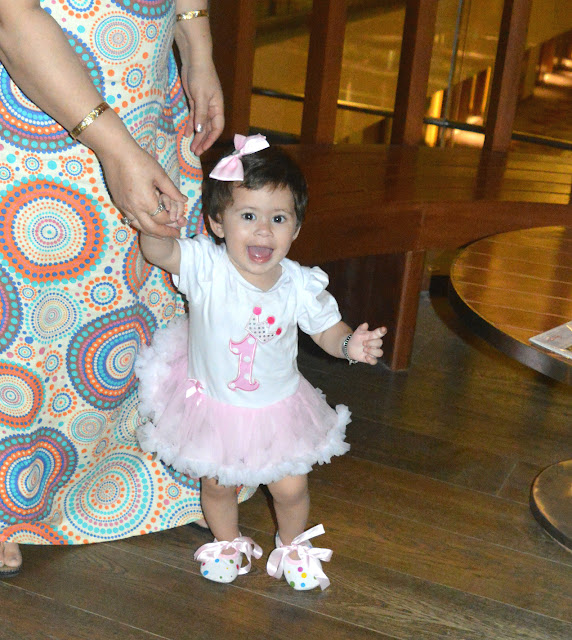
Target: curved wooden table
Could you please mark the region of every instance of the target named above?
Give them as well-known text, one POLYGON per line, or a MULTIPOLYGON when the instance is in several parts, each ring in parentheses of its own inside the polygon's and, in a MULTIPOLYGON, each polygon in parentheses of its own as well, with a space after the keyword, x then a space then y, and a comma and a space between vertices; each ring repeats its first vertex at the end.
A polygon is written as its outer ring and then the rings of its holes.
MULTIPOLYGON (((494 235, 471 244, 461 252, 454 262, 451 271, 450 301, 455 310, 473 331, 503 352, 530 367, 557 380, 572 384, 572 360, 532 345, 529 341, 531 337, 572 320, 572 228, 558 227, 543 227, 494 235)), ((530 506, 535 518, 550 535, 568 549, 572 551, 572 460, 566 460, 546 468, 536 477, 531 487, 530 506)))

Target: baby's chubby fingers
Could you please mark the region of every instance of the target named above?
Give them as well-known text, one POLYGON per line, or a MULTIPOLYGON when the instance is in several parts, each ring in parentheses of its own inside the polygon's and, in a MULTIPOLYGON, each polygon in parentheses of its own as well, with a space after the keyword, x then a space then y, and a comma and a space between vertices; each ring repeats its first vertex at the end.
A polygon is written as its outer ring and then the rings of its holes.
POLYGON ((381 338, 387 334, 387 328, 383 326, 382 327, 378 327, 375 329, 371 331, 371 337, 374 338, 381 338))
POLYGON ((374 330, 370 332, 366 339, 364 341, 364 346, 375 348, 376 347, 380 347, 383 343, 382 337, 386 335, 387 331, 386 327, 379 327, 374 330))
POLYGON ((368 333, 368 338, 363 343, 365 360, 368 364, 373 365, 377 364, 378 359, 383 355, 382 345, 383 343, 382 337, 386 335, 387 331, 386 327, 377 327, 377 328, 368 333))
MULTIPOLYGON (((160 199, 164 205, 169 217, 170 223, 178 223, 179 226, 185 226, 186 222, 185 216, 185 203, 174 200, 165 194, 161 194, 160 199)), ((169 226, 177 226, 172 224, 169 226)))

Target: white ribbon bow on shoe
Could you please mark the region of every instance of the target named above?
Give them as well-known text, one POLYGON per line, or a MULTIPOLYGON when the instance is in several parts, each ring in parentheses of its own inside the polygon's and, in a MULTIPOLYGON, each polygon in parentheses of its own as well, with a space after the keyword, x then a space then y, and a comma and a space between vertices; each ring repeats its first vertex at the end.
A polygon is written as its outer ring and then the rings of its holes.
POLYGON ((332 558, 333 551, 325 548, 316 548, 302 544, 312 538, 325 533, 323 525, 319 524, 304 532, 295 538, 290 545, 284 545, 273 550, 269 556, 267 564, 267 571, 269 575, 278 579, 282 577, 284 570, 284 563, 285 559, 290 553, 294 552, 298 553, 300 560, 306 567, 308 573, 315 576, 322 591, 330 585, 330 581, 323 571, 319 562, 320 560, 328 562, 332 558))
POLYGON ((253 556, 258 560, 262 555, 262 548, 249 537, 242 536, 230 541, 215 541, 201 546, 194 554, 194 559, 200 562, 206 562, 210 560, 215 560, 219 558, 224 558, 223 552, 229 549, 233 549, 236 551, 245 555, 247 559, 247 565, 238 569, 238 574, 241 575, 248 573, 251 568, 251 557, 253 556))

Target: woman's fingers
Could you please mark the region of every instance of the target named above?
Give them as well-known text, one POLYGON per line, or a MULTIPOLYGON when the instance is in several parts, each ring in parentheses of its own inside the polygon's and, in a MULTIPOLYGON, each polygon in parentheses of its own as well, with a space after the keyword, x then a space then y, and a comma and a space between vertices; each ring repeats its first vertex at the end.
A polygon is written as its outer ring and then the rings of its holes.
POLYGON ((162 169, 157 163, 158 170, 156 173, 154 181, 154 186, 162 193, 168 196, 174 202, 186 203, 188 199, 184 194, 182 194, 166 173, 162 169))
POLYGON ((195 149, 193 152, 197 155, 201 155, 205 151, 211 147, 212 145, 218 138, 222 132, 224 127, 224 115, 221 113, 216 113, 209 117, 208 123, 203 135, 196 143, 191 145, 191 150, 195 149))
POLYGON ((188 98, 190 115, 185 130, 185 135, 189 136, 194 135, 191 145, 191 151, 196 155, 200 155, 213 144, 220 135, 224 127, 224 102, 220 83, 214 65, 205 65, 198 67, 184 64, 183 69, 183 84, 188 98))

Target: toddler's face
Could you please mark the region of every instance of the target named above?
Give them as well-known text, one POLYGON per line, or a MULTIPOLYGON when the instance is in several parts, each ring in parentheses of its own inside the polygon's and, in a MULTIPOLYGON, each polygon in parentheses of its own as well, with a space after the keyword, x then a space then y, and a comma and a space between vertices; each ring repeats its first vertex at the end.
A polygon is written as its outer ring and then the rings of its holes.
POLYGON ((225 211, 221 219, 217 220, 210 219, 211 229, 220 238, 224 238, 229 258, 238 271, 247 281, 261 289, 266 290, 272 287, 281 275, 280 261, 286 256, 292 243, 299 233, 292 193, 289 189, 265 187, 253 191, 242 187, 234 187, 233 192, 233 202, 225 211))

